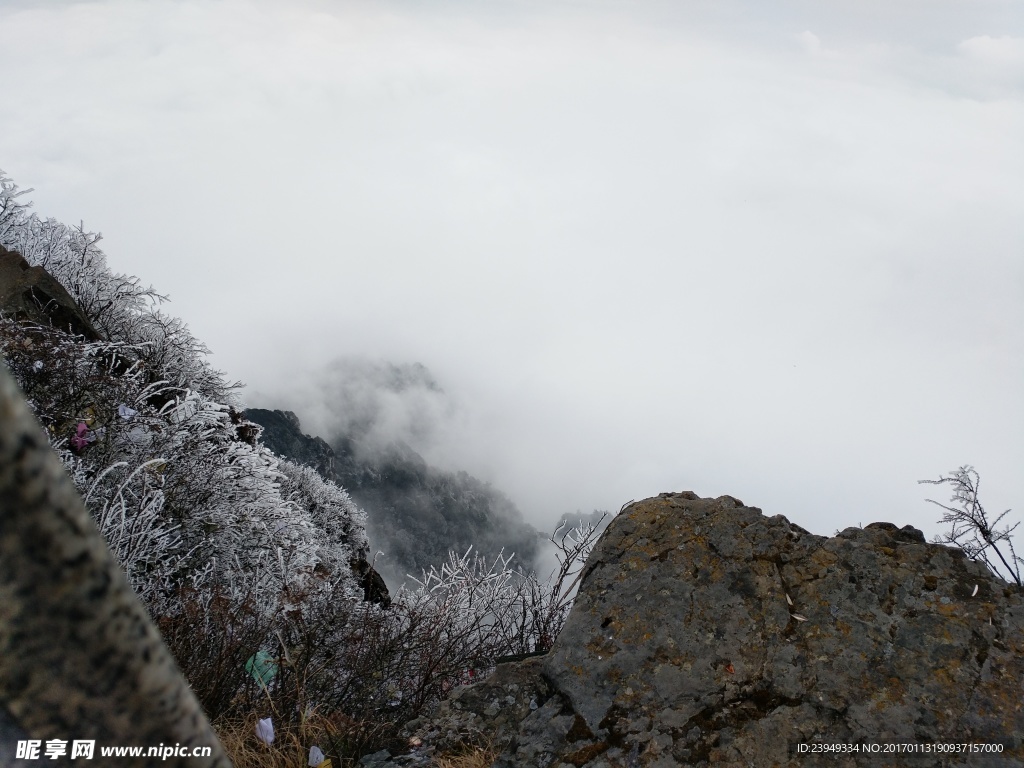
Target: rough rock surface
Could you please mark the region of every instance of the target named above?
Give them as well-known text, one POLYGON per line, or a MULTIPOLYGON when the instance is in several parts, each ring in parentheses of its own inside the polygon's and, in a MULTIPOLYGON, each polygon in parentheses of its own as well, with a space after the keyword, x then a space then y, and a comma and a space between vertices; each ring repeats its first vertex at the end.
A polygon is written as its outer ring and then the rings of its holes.
POLYGON ((36 761, 17 759, 16 739, 57 740, 95 740, 97 758, 101 746, 177 744, 212 748, 212 758, 145 756, 119 759, 116 764, 128 766, 230 766, 192 690, 182 676, 150 616, 129 585, 60 460, 52 450, 6 366, 0 363, 0 766, 31 765, 36 761))
POLYGON ((0 310, 18 319, 29 320, 42 325, 52 325, 57 328, 96 340, 100 337, 86 316, 60 283, 42 267, 32 267, 17 251, 9 251, 0 245, 0 310))
POLYGON ((499 667, 489 679, 457 691, 430 719, 409 724, 418 750, 393 764, 416 764, 416 756, 487 736, 505 749, 494 766, 610 767, 861 765, 865 755, 799 755, 800 743, 945 745, 968 742, 1001 745, 1001 756, 937 754, 877 755, 871 765, 957 766, 972 765, 1024 766, 1024 594, 951 548, 925 542, 920 530, 883 523, 848 529, 831 538, 812 535, 778 515, 769 517, 729 496, 706 500, 686 491, 634 503, 612 522, 588 561, 576 605, 549 655, 499 667))

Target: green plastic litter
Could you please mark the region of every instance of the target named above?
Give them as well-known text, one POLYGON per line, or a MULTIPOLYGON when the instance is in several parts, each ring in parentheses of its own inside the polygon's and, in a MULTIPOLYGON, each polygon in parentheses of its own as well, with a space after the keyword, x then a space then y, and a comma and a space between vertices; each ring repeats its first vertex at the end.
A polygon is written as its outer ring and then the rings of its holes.
POLYGON ((272 655, 266 651, 261 650, 248 659, 245 665, 246 670, 262 685, 266 686, 278 671, 278 667, 272 655))

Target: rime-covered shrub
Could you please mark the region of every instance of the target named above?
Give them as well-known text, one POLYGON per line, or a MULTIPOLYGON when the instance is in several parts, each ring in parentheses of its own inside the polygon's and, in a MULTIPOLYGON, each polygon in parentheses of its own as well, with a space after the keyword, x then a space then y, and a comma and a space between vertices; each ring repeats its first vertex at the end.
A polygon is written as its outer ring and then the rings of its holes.
POLYGON ((208 351, 180 321, 157 310, 162 297, 133 277, 110 272, 96 235, 30 214, 13 182, 0 171, 0 245, 15 250, 59 280, 103 337, 99 342, 0 315, 0 354, 29 398, 30 405, 134 587, 154 615, 172 651, 211 718, 240 718, 268 705, 282 724, 296 723, 315 711, 330 720, 340 735, 333 754, 353 757, 391 744, 401 725, 505 656, 547 650, 565 620, 583 564, 596 538, 596 527, 582 525, 563 538, 552 537, 560 567, 548 582, 513 568, 503 554, 487 561, 468 551, 424 572, 414 589, 401 591, 387 608, 364 601, 352 564, 367 552, 366 517, 345 492, 310 469, 275 457, 259 443, 259 427, 242 419, 235 391, 204 359, 208 351), (272 654, 279 673, 265 688, 247 671, 246 662, 261 650, 272 654))
POLYGON ((317 534, 312 543, 316 547, 305 554, 314 562, 322 565, 328 574, 335 578, 351 569, 352 560, 358 557, 364 557, 369 547, 366 531, 366 513, 355 505, 346 491, 334 484, 326 481, 312 468, 295 464, 285 459, 279 459, 278 469, 283 476, 281 483, 281 495, 307 512, 311 523, 317 534))
POLYGON ((140 356, 151 382, 161 378, 174 386, 191 389, 219 402, 236 405, 238 384, 226 384, 222 373, 212 369, 205 357, 209 350, 193 337, 181 320, 163 314, 155 307, 167 299, 150 287, 144 287, 138 277, 113 272, 108 268, 105 255, 98 245, 102 234, 87 232, 82 224, 72 227, 50 218, 44 220, 28 211, 32 205, 19 199, 32 190, 19 190, 14 182, 0 170, 0 244, 19 252, 32 266, 40 266, 61 283, 99 332, 110 342, 138 345, 140 356))
POLYGON ((98 244, 101 236, 31 214, 15 184, 0 171, 0 244, 20 252, 32 266, 43 266, 68 291, 104 339, 96 343, 42 326, 0 319, 0 349, 96 519, 138 591, 162 611, 178 589, 203 583, 243 600, 257 597, 269 615, 278 609, 279 596, 300 577, 324 571, 350 594, 357 594, 350 561, 366 549, 365 517, 341 490, 292 465, 283 465, 254 439, 259 429, 241 420, 235 389, 204 359, 209 350, 190 334, 185 324, 156 308, 164 298, 132 276, 112 273, 98 244))

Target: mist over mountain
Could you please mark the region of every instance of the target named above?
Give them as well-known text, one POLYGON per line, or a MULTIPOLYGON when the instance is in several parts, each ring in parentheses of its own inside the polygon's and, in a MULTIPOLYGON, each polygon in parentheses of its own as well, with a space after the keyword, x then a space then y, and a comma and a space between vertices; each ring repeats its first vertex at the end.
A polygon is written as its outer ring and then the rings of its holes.
POLYGON ((451 550, 461 554, 471 547, 490 561, 503 551, 526 569, 533 569, 542 544, 538 531, 524 521, 522 513, 505 494, 467 472, 433 467, 407 440, 429 445, 449 404, 425 366, 346 360, 332 366, 333 397, 325 398, 319 415, 332 426, 330 441, 304 434, 299 417, 293 411, 247 409, 247 418, 263 426, 263 443, 276 453, 309 466, 347 490, 355 502, 367 512, 367 533, 373 550, 380 552, 374 565, 394 589, 410 575, 419 576, 423 570, 443 565, 451 550))
POLYGON ((448 429, 458 418, 458 406, 422 363, 399 364, 357 356, 342 356, 326 364, 316 373, 298 377, 285 390, 265 395, 260 399, 274 407, 295 412, 310 433, 321 436, 331 444, 340 443, 348 450, 357 451, 360 460, 370 460, 392 451, 395 443, 405 443, 422 456, 429 454, 445 440, 448 429))
MULTIPOLYGON (((134 725, 123 718, 124 695, 116 694, 146 678, 188 705, 153 709, 158 734, 177 718, 186 730, 208 721, 217 722, 230 757, 215 764, 244 765, 235 755, 252 753, 234 729, 269 710, 280 733, 304 726, 314 708, 336 731, 316 737, 328 759, 346 763, 396 744, 397 730, 469 676, 505 658, 547 650, 570 609, 563 593, 507 568, 510 559, 480 564, 460 554, 472 545, 490 558, 505 549, 529 567, 539 541, 509 498, 467 473, 434 468, 401 434, 422 444, 436 428, 431 406, 444 406, 443 394, 423 366, 361 365, 332 402, 335 444, 303 434, 299 416, 287 411, 253 411, 259 422, 246 419, 237 389, 205 359, 209 352, 181 320, 158 309, 164 297, 135 276, 112 272, 95 234, 31 214, 17 186, 0 170, 0 371, 3 377, 4 511, 17 513, 2 528, 5 551, 27 552, 6 574, 5 589, 19 593, 1 628, 6 639, 38 635, 39 605, 58 606, 59 621, 44 628, 45 648, 17 642, 12 657, 20 669, 53 681, 53 659, 73 651, 92 663, 89 674, 56 681, 57 699, 88 702, 67 712, 43 708, 44 720, 0 707, 0 730, 21 740, 53 728, 64 733, 84 724, 121 741, 134 725), (451 565, 392 597, 370 561, 366 513, 335 480, 358 491, 374 509, 374 536, 389 552, 380 563, 395 578, 449 561, 451 565), (119 634, 89 629, 97 616, 130 617, 128 630, 119 634), (39 493, 38 477, 56 478, 68 474, 39 493), (81 557, 53 560, 53 552, 82 552, 81 557)), ((0 744, 0 764, 9 765, 7 748, 0 744)), ((198 743, 217 744, 211 730, 198 743)))

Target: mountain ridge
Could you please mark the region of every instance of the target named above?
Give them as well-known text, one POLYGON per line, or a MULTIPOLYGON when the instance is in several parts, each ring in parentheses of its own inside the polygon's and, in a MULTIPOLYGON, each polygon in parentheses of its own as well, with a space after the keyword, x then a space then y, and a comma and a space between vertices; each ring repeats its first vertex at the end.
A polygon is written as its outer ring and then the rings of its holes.
POLYGON ((372 547, 385 548, 385 554, 373 567, 386 572, 397 585, 408 575, 418 576, 422 571, 443 565, 452 550, 461 554, 472 546, 479 556, 493 560, 503 549, 506 555, 514 552, 519 565, 530 569, 539 550, 540 532, 525 522, 516 506, 496 489, 464 472, 452 472, 435 468, 407 444, 397 439, 380 449, 363 453, 357 440, 342 434, 329 443, 321 437, 304 434, 298 417, 291 411, 252 408, 245 410, 245 418, 263 427, 261 438, 265 446, 279 455, 314 468, 325 478, 345 489, 359 506, 367 512, 367 533, 372 547))

